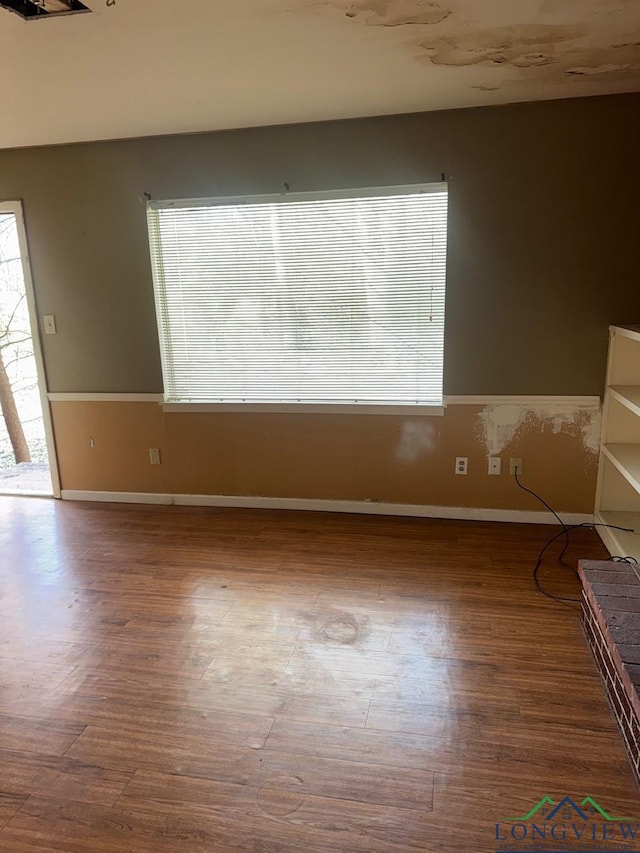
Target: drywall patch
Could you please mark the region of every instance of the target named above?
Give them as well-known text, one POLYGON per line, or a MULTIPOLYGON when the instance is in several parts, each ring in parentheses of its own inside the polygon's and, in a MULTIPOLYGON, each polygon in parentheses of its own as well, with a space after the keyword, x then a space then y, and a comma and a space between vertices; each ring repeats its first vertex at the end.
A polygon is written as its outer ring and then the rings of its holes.
POLYGON ((526 410, 514 405, 491 405, 485 407, 479 415, 482 425, 482 437, 487 450, 487 455, 491 457, 500 455, 505 446, 510 443, 519 427, 526 417, 526 410))
POLYGON ((600 435, 600 405, 584 405, 580 406, 559 403, 534 405, 494 404, 485 406, 479 414, 480 425, 479 432, 488 456, 499 456, 522 429, 551 429, 554 434, 564 433, 581 438, 585 452, 591 455, 597 455, 599 451, 600 435))
POLYGON ((482 64, 491 65, 510 65, 517 68, 537 67, 552 64, 566 51, 569 45, 584 37, 586 31, 561 25, 523 24, 471 31, 453 35, 444 35, 420 43, 431 62, 436 65, 463 67, 482 64))
POLYGON ((396 457, 400 462, 410 463, 414 462, 420 457, 432 451, 436 447, 435 432, 434 427, 422 419, 404 421, 396 453, 396 457))
POLYGON ((432 25, 442 22, 452 14, 451 10, 432 0, 356 0, 349 5, 345 13, 348 18, 363 21, 366 25, 374 27, 394 27, 410 25, 432 25))

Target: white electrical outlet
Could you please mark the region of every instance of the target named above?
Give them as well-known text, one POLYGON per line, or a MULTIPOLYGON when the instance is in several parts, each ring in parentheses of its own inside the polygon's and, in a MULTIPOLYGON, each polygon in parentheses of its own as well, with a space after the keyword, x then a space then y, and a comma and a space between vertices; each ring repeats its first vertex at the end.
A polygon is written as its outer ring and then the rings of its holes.
POLYGON ((518 477, 522 475, 522 458, 515 458, 511 457, 510 460, 510 475, 515 475, 517 470, 518 477))
POLYGON ((488 475, 501 475, 501 457, 490 457, 488 461, 488 475))
POLYGON ((455 469, 455 473, 459 475, 466 475, 468 472, 468 457, 456 457, 455 469))
POLYGON ((160 449, 154 448, 149 448, 150 461, 152 465, 157 465, 161 464, 160 449))

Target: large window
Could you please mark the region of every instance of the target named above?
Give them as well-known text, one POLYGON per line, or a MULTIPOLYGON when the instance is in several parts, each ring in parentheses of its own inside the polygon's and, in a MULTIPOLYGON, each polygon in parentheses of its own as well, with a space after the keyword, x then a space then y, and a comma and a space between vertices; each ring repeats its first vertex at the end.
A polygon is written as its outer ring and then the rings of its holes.
POLYGON ((441 406, 442 386, 447 214, 447 185, 438 184, 359 191, 266 197, 149 203, 148 217, 166 402, 269 405, 296 404, 360 407, 441 406))

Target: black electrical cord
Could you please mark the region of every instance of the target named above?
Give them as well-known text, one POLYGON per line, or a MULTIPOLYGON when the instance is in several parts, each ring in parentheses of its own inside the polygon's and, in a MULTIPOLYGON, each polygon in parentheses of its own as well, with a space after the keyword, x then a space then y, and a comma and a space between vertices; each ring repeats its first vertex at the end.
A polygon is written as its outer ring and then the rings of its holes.
POLYGON ((627 565, 631 566, 633 572, 638 581, 640 581, 640 571, 638 567, 639 561, 635 557, 631 556, 613 556, 609 559, 615 563, 623 563, 627 565))
POLYGON ((567 526, 556 511, 538 494, 521 483, 518 474, 518 470, 516 466, 514 473, 516 483, 521 490, 531 495, 537 500, 555 517, 557 521, 563 528, 563 532, 565 536, 565 540, 564 545, 558 557, 558 562, 578 576, 578 573, 574 567, 564 562, 564 557, 568 548, 570 543, 567 526))
MULTIPOLYGON (((592 529, 598 527, 603 527, 620 530, 626 532, 635 532, 634 530, 614 525, 586 522, 580 524, 568 525, 564 522, 556 511, 537 493, 523 485, 519 480, 517 466, 514 473, 516 483, 519 488, 532 496, 542 504, 555 518, 563 529, 557 533, 544 545, 539 554, 533 572, 533 581, 538 592, 551 599, 564 604, 573 603, 581 603, 579 598, 558 596, 544 589, 540 582, 538 575, 545 553, 552 544, 561 537, 565 537, 564 545, 558 557, 559 564, 568 569, 578 578, 579 572, 574 567, 562 561, 570 543, 569 534, 572 530, 580 528, 592 529)), ((618 561, 633 562, 633 558, 617 558, 618 561)))
MULTIPOLYGON (((564 524, 564 529, 556 534, 545 544, 540 552, 533 571, 533 577, 536 589, 544 595, 554 600, 564 603, 569 602, 576 603, 580 603, 580 599, 557 596, 545 590, 541 585, 538 578, 538 573, 541 567, 544 556, 547 550, 557 539, 573 530, 580 528, 592 529, 603 527, 632 533, 636 532, 632 529, 615 525, 587 522, 568 526, 564 524)), ((634 558, 623 558, 625 562, 634 558)), ((577 576, 579 574, 571 567, 577 576)))
POLYGON ((555 518, 562 529, 561 533, 553 537, 544 547, 539 555, 536 565, 533 572, 533 579, 537 590, 542 594, 555 600, 562 601, 563 603, 569 601, 577 603, 578 599, 572 598, 564 598, 550 593, 544 589, 540 583, 538 576, 539 569, 541 568, 542 559, 548 547, 562 535, 566 538, 563 547, 557 559, 559 564, 570 570, 578 578, 578 573, 575 567, 565 563, 563 559, 570 543, 569 532, 572 528, 567 525, 549 503, 538 494, 531 489, 523 485, 518 475, 518 470, 516 466, 514 473, 516 485, 523 491, 531 495, 545 507, 555 518))
MULTIPOLYGON (((572 597, 566 597, 558 596, 544 589, 539 581, 538 574, 541 568, 545 553, 554 542, 562 536, 566 536, 565 546, 561 553, 564 554, 569 538, 570 531, 582 527, 591 527, 595 526, 588 523, 583 523, 569 526, 563 524, 563 529, 556 534, 544 545, 539 554, 533 570, 533 579, 537 591, 549 598, 564 603, 580 603, 580 599, 572 597)), ((569 567, 578 578, 579 574, 574 567, 569 567)))

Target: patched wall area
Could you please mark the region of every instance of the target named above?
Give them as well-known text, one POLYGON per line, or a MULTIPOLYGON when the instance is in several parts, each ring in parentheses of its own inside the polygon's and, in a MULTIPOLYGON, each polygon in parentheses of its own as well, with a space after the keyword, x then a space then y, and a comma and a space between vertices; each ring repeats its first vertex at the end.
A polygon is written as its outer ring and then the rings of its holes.
POLYGON ((504 402, 485 405, 479 414, 479 434, 486 447, 488 456, 492 457, 511 452, 514 446, 519 444, 524 436, 539 433, 573 436, 581 442, 587 468, 591 468, 597 459, 600 443, 601 421, 600 405, 553 402, 528 403, 504 402))

